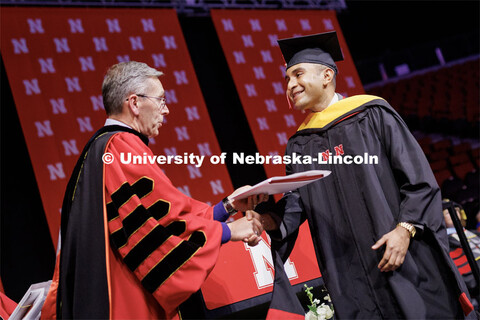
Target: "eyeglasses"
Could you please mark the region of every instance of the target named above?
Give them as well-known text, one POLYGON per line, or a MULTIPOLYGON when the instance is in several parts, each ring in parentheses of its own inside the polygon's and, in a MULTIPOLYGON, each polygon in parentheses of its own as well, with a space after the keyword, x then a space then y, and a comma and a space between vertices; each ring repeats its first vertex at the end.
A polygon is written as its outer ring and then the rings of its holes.
POLYGON ((136 94, 136 95, 141 97, 154 99, 159 102, 161 107, 165 107, 166 105, 166 98, 164 97, 148 96, 149 95, 140 94, 136 94))
MULTIPOLYGON (((140 94, 136 94, 137 96, 147 98, 154 99, 159 102, 162 109, 165 107, 166 107, 166 98, 164 97, 148 96, 149 95, 140 94)), ((126 101, 130 100, 127 97, 126 101)))

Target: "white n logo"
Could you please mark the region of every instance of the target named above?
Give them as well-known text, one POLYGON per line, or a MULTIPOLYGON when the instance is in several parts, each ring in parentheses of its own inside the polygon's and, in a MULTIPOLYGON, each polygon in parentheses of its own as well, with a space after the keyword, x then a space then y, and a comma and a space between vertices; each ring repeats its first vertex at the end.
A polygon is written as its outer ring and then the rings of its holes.
POLYGON ((30 33, 44 33, 44 30, 42 24, 42 20, 40 19, 27 19, 28 25, 29 23, 30 33))
POLYGON ((55 44, 57 53, 66 52, 70 52, 70 48, 69 47, 67 38, 63 38, 59 39, 58 38, 54 38, 53 40, 55 44))
POLYGON ((260 79, 264 79, 266 78, 264 72, 263 67, 261 66, 255 67, 254 65, 253 69, 255 77, 257 80, 260 79))
POLYGON ((256 119, 259 126, 259 130, 263 131, 264 130, 268 130, 270 129, 268 123, 267 124, 267 119, 264 117, 259 117, 256 119))
POLYGON ((129 55, 119 55, 117 56, 117 60, 120 64, 122 62, 126 62, 130 61, 129 55))
POLYGON ((67 87, 68 92, 75 92, 73 91, 81 92, 82 90, 79 83, 79 78, 77 77, 71 77, 73 78, 66 77, 65 80, 67 87))
POLYGON ((220 194, 224 194, 224 191, 221 180, 217 179, 218 180, 212 180, 210 181, 210 185, 212 189, 212 193, 215 195, 220 194))
POLYGON ((82 24, 82 20, 80 19, 68 19, 68 21, 70 25, 70 29, 71 33, 84 33, 84 30, 82 24))
POLYGON ((39 58, 38 61, 41 67, 41 73, 55 73, 56 71, 54 66, 53 65, 53 60, 52 58, 48 58, 44 59, 43 58, 39 58))
POLYGON ((268 63, 273 62, 273 58, 272 58, 270 50, 261 50, 261 52, 262 58, 264 63, 268 63))
POLYGON ((162 38, 164 42, 165 46, 165 49, 177 49, 177 46, 175 41, 175 37, 173 36, 163 36, 162 38))
POLYGON ((192 165, 187 165, 187 168, 189 172, 189 175, 190 179, 201 178, 202 176, 201 172, 200 172, 199 168, 196 167, 192 165))
MULTIPOLYGON (((274 269, 273 264, 273 260, 270 249, 270 246, 262 239, 257 246, 251 248, 248 244, 244 244, 246 250, 249 252, 255 269, 254 276, 256 282, 259 289, 267 287, 273 285, 274 276, 273 275, 274 269)), ((298 278, 298 274, 295 267, 294 263, 290 261, 290 257, 284 264, 285 271, 289 279, 293 279, 298 278)))
POLYGON ((77 120, 78 123, 80 128, 80 132, 91 131, 89 132, 93 131, 93 126, 92 128, 91 122, 89 117, 86 117, 82 118, 78 117, 77 120))
POLYGON ((355 88, 356 86, 354 80, 352 76, 348 76, 344 78, 348 88, 355 88))
POLYGON ((64 172, 62 162, 61 164, 60 162, 53 165, 54 164, 49 164, 48 163, 47 168, 50 174, 50 180, 57 180, 57 178, 62 179, 66 178, 65 177, 65 173, 64 172))
POLYGON ((141 19, 141 21, 143 25, 144 32, 155 32, 156 30, 154 26, 153 21, 152 19, 141 19))
POLYGON ((93 109, 95 111, 100 110, 104 110, 103 99, 101 95, 97 96, 90 96, 90 99, 92 103, 93 109))
POLYGON ((272 99, 268 99, 264 100, 264 101, 266 105, 268 113, 269 112, 276 112, 277 110, 277 108, 274 100, 272 99))
POLYGON ((40 94, 41 92, 41 91, 38 84, 38 80, 37 79, 33 79, 31 80, 23 80, 23 83, 25 87, 26 93, 28 95, 36 94, 40 94))
POLYGON ((257 96, 257 91, 256 93, 255 85, 253 84, 246 84, 244 85, 246 90, 247 94, 248 97, 257 96))
POLYGON ((177 96, 176 98, 176 93, 174 89, 169 89, 171 90, 165 90, 165 95, 166 99, 169 103, 170 104, 174 103, 178 103, 177 96))
POLYGON ((307 19, 300 19, 300 23, 302 28, 302 30, 311 30, 310 21, 307 19))
POLYGON ((278 46, 277 39, 278 41, 278 35, 274 34, 269 34, 268 36, 270 43, 271 46, 278 46))
POLYGON ((224 28, 224 31, 228 32, 229 31, 234 31, 234 27, 231 19, 223 19, 221 20, 224 28))
POLYGON ((241 35, 241 37, 243 41, 244 46, 247 47, 254 47, 254 45, 253 40, 251 35, 241 35))
POLYGON ((251 19, 249 20, 251 27, 252 31, 262 31, 262 28, 259 20, 257 19, 251 19))
POLYGON ((52 105, 52 110, 53 114, 60 114, 58 113, 66 114, 67 112, 67 110, 65 106, 64 100, 63 98, 60 98, 56 99, 50 99, 51 107, 52 105))
POLYGON ((120 28, 118 19, 106 19, 106 22, 108 27, 109 33, 121 33, 121 28, 120 28))
POLYGON ((246 61, 244 55, 242 51, 233 51, 233 53, 235 60, 236 64, 242 64, 246 63, 246 61))
POLYGON ((14 53, 16 54, 25 53, 29 53, 28 46, 27 48, 26 40, 25 38, 15 39, 12 38, 11 40, 14 47, 14 53))
POLYGON ((334 30, 334 28, 333 23, 331 19, 327 19, 325 18, 323 19, 322 20, 322 21, 326 30, 334 30))
POLYGON ((272 85, 274 90, 274 94, 279 95, 283 95, 285 92, 283 86, 281 82, 272 82, 272 85))
POLYGON ((210 146, 208 142, 204 142, 206 143, 198 143, 197 146, 200 155, 208 156, 212 155, 211 151, 210 150, 210 146))
POLYGON ((185 107, 185 110, 187 114, 187 118, 189 121, 200 120, 200 116, 199 116, 197 107, 195 106, 191 106, 193 107, 185 107))
POLYGON ((187 127, 183 126, 181 127, 176 127, 174 128, 177 134, 177 137, 178 141, 189 140, 190 140, 189 133, 188 135, 187 127))
POLYGON ((79 61, 81 65, 81 70, 84 72, 91 70, 89 71, 95 71, 95 67, 93 63, 93 60, 91 56, 87 56, 89 57, 79 57, 79 61))
POLYGON ((184 84, 188 84, 189 82, 186 76, 186 74, 184 70, 180 70, 182 71, 173 71, 176 80, 176 84, 179 85, 184 84))
POLYGON ((294 116, 291 114, 286 114, 285 113, 284 118, 286 122, 287 127, 296 127, 296 124, 294 116))
POLYGON ((37 127, 37 133, 38 137, 52 136, 53 134, 51 127, 49 119, 42 122, 38 121, 35 122, 35 126, 37 127))
POLYGON ((172 148, 164 148, 164 152, 167 156, 170 155, 174 156, 177 155, 177 152, 175 147, 170 147, 172 148))
POLYGON ((136 51, 137 50, 144 50, 143 44, 142 42, 142 38, 139 36, 135 36, 137 37, 129 37, 129 38, 131 45, 132 50, 136 51))
POLYGON ((98 52, 104 51, 107 52, 108 50, 107 44, 106 43, 106 39, 103 37, 93 37, 92 39, 94 43, 95 46, 95 50, 98 52))
POLYGON ((286 145, 288 142, 288 138, 286 133, 284 132, 280 132, 276 133, 278 141, 279 144, 282 145, 286 145))
POLYGON ((154 63, 154 67, 166 67, 165 59, 163 54, 152 54, 152 58, 154 63))
POLYGON ((277 26, 277 30, 280 31, 287 31, 287 28, 286 23, 284 19, 276 19, 275 21, 277 26))
POLYGON ((78 155, 79 153, 78 149, 76 145, 76 140, 74 139, 72 139, 68 141, 67 140, 63 140, 62 143, 63 146, 65 151, 65 155, 67 156, 74 155, 78 155))

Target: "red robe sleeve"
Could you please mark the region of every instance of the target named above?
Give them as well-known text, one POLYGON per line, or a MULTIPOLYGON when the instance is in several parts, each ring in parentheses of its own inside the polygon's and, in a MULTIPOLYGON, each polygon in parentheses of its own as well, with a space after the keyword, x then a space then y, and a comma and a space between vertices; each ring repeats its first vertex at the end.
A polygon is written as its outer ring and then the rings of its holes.
POLYGON ((17 306, 17 303, 12 300, 5 295, 1 290, 0 292, 0 317, 3 319, 8 319, 13 312, 17 306))
POLYGON ((110 164, 105 164, 105 199, 111 246, 118 251, 124 262, 140 281, 144 288, 152 294, 164 310, 169 318, 175 314, 177 307, 201 286, 216 262, 221 244, 222 228, 220 222, 213 220, 213 208, 206 204, 186 196, 173 185, 156 163, 142 164, 125 163, 129 156, 141 156, 143 160, 153 156, 152 152, 137 136, 127 133, 117 133, 107 142, 106 151, 113 155, 114 161, 110 164))

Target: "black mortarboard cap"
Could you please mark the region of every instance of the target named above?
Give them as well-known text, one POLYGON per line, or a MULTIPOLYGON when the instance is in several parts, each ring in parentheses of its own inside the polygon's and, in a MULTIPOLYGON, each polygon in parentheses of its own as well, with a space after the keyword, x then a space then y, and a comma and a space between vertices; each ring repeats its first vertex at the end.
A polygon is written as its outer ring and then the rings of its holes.
POLYGON ((294 65, 301 63, 313 63, 325 65, 331 68, 337 73, 338 71, 337 67, 334 61, 339 61, 343 60, 343 55, 341 51, 336 32, 335 31, 329 32, 305 36, 283 39, 277 40, 285 61, 287 65, 287 69, 294 65))

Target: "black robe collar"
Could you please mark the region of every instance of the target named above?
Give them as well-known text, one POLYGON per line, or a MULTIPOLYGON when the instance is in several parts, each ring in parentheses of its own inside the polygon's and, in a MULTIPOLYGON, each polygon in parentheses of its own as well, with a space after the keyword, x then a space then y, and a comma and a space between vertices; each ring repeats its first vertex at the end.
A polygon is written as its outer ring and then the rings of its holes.
POLYGON ((146 146, 148 146, 149 140, 146 136, 135 130, 134 129, 119 125, 107 125, 98 130, 92 138, 93 138, 103 133, 108 132, 119 131, 123 131, 131 133, 136 135, 144 142, 146 146))
POLYGON ((74 168, 66 189, 65 195, 63 201, 62 207, 61 238, 64 238, 64 233, 66 229, 66 225, 68 224, 68 216, 73 200, 76 183, 86 156, 86 155, 92 144, 98 137, 106 133, 117 132, 121 131, 124 132, 128 132, 134 134, 140 138, 144 144, 148 146, 149 139, 144 135, 133 129, 124 126, 118 125, 108 125, 99 129, 89 140, 85 146, 74 168))

